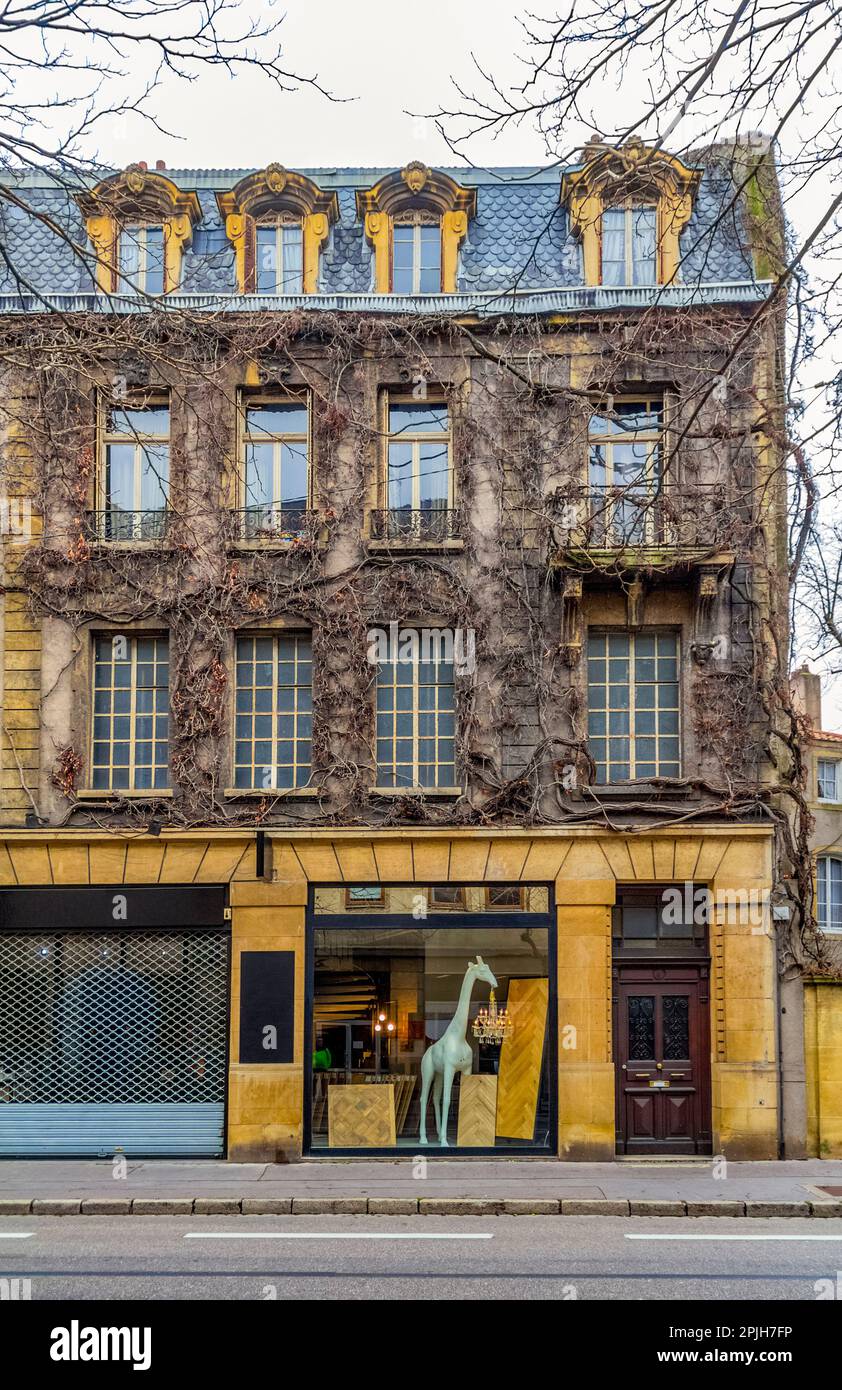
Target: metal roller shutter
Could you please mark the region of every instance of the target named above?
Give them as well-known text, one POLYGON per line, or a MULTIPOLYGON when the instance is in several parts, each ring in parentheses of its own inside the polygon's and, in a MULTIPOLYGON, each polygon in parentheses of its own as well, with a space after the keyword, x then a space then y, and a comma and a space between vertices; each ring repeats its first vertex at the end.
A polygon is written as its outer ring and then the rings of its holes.
POLYGON ((228 933, 222 930, 0 933, 0 1155, 107 1156, 120 1149, 129 1155, 219 1155, 223 1153, 228 1021, 228 933))

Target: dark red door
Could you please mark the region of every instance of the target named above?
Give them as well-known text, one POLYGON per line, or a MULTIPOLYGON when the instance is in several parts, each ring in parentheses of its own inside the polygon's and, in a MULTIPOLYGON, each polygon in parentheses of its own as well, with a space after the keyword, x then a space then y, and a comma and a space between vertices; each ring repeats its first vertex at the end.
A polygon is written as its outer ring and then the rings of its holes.
POLYGON ((711 1149, 708 965, 690 963, 676 966, 616 965, 614 972, 614 1024, 617 1110, 617 1152, 626 1154, 665 1153, 710 1153, 711 1149))

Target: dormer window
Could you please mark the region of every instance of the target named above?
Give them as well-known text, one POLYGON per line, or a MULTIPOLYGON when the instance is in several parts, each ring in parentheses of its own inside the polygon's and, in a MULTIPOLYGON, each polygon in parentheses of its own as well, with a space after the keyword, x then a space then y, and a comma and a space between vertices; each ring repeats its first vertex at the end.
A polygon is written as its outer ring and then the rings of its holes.
POLYGON ((392 292, 409 295, 426 294, 441 293, 441 226, 440 219, 421 211, 403 216, 393 226, 392 292))
POLYGON ((160 295, 164 293, 165 282, 164 231, 163 224, 130 224, 122 227, 119 232, 119 292, 125 294, 137 294, 160 295))
POLYGON ((300 221, 278 218, 259 223, 256 228, 256 249, 255 290, 260 293, 301 295, 303 291, 303 233, 300 221))
POLYGON ((457 290, 459 248, 467 233, 469 221, 476 211, 476 189, 461 187, 447 175, 430 169, 417 161, 386 176, 370 189, 357 192, 357 211, 364 220, 365 234, 374 251, 374 283, 376 292, 408 295, 453 293, 457 290))
POLYGON ((183 254, 191 242, 194 228, 202 215, 196 192, 185 192, 161 173, 148 171, 143 165, 131 165, 123 172, 101 182, 96 188, 78 195, 78 201, 85 218, 87 233, 94 249, 96 282, 101 293, 112 294, 160 296, 177 290, 180 286, 183 254))
POLYGON ((605 208, 602 218, 602 284, 611 286, 654 285, 657 281, 656 267, 657 255, 657 212, 654 206, 631 205, 605 208))
POLYGON ((615 149, 596 139, 584 150, 582 165, 563 174, 560 201, 567 208, 572 232, 581 241, 585 285, 619 287, 667 285, 676 281, 680 266, 680 235, 692 215, 694 197, 701 177, 700 171, 685 166, 678 158, 656 148, 649 148, 636 138, 615 149))
POLYGON ((217 194, 219 210, 225 220, 226 232, 235 249, 238 287, 243 294, 305 295, 318 293, 320 253, 329 235, 330 226, 338 219, 338 199, 335 192, 325 192, 306 176, 286 170, 280 164, 270 164, 267 168, 244 178, 229 192, 217 194))

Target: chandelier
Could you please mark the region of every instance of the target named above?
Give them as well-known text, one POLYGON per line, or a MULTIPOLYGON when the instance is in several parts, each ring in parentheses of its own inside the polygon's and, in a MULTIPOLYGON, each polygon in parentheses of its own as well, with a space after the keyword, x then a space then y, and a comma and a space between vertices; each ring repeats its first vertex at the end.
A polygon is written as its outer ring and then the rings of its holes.
POLYGON ((506 1008, 498 1009, 495 994, 493 988, 490 993, 488 1008, 480 1007, 472 1027, 473 1034, 479 1042, 496 1045, 500 1045, 506 1037, 510 1036, 513 1030, 514 1024, 506 1008))

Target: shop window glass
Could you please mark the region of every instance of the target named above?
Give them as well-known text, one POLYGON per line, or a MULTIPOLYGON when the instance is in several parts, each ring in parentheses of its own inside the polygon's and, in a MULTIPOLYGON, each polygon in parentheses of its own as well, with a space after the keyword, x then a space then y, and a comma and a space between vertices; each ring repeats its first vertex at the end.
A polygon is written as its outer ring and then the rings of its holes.
POLYGON ((343 890, 316 890, 312 976, 312 1049, 310 1137, 312 1150, 406 1149, 418 1153, 426 1128, 426 1151, 440 1151, 443 1137, 449 1149, 500 1150, 553 1150, 552 1075, 548 1031, 552 997, 547 889, 527 889, 527 900, 542 904, 527 927, 485 905, 483 888, 461 888, 463 911, 439 905, 428 891, 414 887, 384 889, 388 914, 405 913, 405 922, 377 924, 378 911, 341 911, 343 890), (440 1128, 435 1111, 442 1112, 448 1085, 451 1093, 440 1128), (413 916, 420 904, 430 903, 427 916, 413 916), (426 1095, 426 1125, 422 1126, 422 1102, 426 1095))

